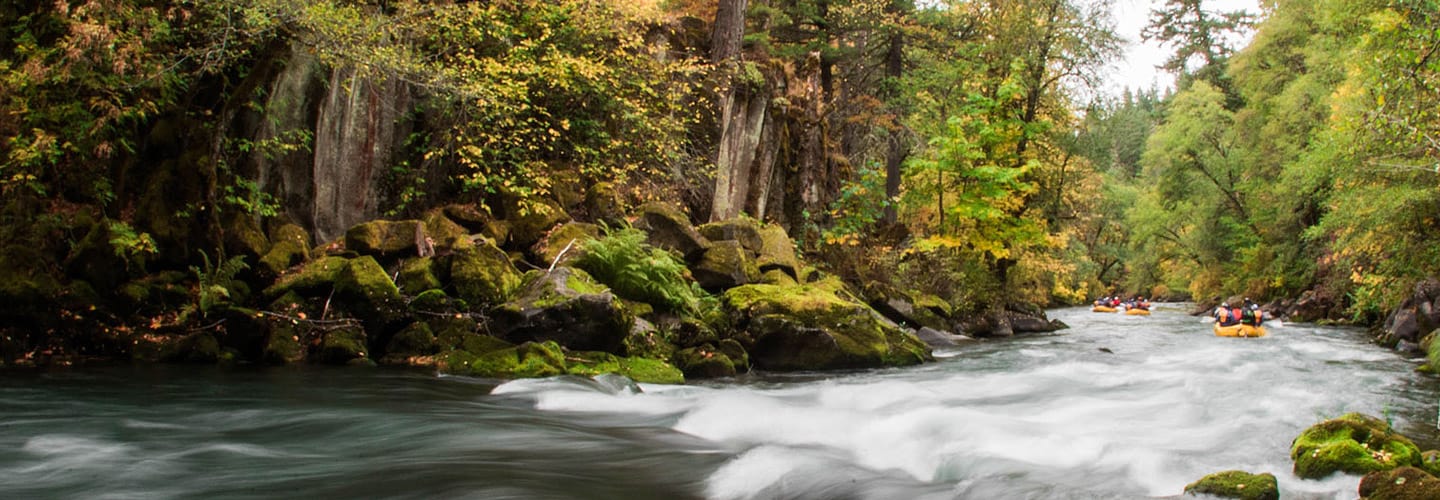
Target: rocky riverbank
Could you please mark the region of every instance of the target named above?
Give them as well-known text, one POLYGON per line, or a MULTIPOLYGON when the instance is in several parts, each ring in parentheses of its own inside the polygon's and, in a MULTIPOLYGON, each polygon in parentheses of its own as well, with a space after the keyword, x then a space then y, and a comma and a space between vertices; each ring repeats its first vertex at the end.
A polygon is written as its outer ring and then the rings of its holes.
MULTIPOLYGON (((111 254, 81 252, 67 260, 75 265, 43 290, 30 287, 28 301, 11 301, 4 314, 16 321, 5 327, 5 365, 30 366, 108 359, 166 362, 385 365, 424 367, 446 373, 503 378, 618 373, 644 382, 680 382, 687 378, 724 377, 754 369, 777 371, 844 369, 909 365, 931 360, 930 348, 985 337, 1062 328, 1038 311, 959 314, 944 299, 890 286, 853 286, 806 263, 783 228, 744 218, 696 226, 672 204, 650 203, 605 225, 572 221, 560 209, 501 220, 465 204, 434 209, 413 220, 377 220, 353 226, 340 239, 316 244, 301 226, 276 219, 261 224, 245 219, 229 226, 226 258, 208 258, 190 271, 149 272, 127 281, 125 273, 105 274, 128 264, 111 254), (60 312, 18 306, 56 299, 60 312)), ((98 231, 93 238, 101 242, 116 235, 98 231)))

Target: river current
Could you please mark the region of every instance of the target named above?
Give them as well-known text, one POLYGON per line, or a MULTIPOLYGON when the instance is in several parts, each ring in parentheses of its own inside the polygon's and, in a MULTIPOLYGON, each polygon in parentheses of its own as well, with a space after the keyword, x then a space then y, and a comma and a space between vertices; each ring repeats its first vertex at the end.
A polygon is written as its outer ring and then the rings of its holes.
POLYGON ((493 381, 382 369, 151 367, 0 373, 0 498, 207 498, 762 499, 1107 499, 1172 497, 1207 473, 1235 469, 1276 474, 1284 499, 1354 499, 1360 477, 1340 474, 1323 480, 1301 480, 1290 473, 1289 444, 1303 429, 1323 419, 1355 411, 1386 418, 1425 449, 1436 448, 1438 381, 1413 372, 1418 362, 1374 345, 1359 330, 1294 324, 1272 325, 1265 339, 1218 338, 1179 305, 1160 305, 1152 317, 1094 313, 1079 308, 1050 311, 1071 329, 937 351, 937 362, 910 368, 839 373, 759 374, 682 386, 639 385, 614 378, 493 381))

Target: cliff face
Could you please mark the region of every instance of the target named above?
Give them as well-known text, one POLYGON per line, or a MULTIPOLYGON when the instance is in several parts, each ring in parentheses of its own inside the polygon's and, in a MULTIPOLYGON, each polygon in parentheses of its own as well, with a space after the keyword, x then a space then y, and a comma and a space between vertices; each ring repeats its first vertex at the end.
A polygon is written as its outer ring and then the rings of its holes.
POLYGON ((292 48, 285 66, 268 85, 268 97, 254 133, 256 143, 310 143, 308 148, 259 148, 250 155, 258 185, 276 198, 285 213, 311 231, 318 243, 338 239, 348 227, 379 216, 383 181, 413 123, 405 118, 415 102, 409 86, 397 80, 367 77, 350 68, 327 68, 301 48, 292 48))

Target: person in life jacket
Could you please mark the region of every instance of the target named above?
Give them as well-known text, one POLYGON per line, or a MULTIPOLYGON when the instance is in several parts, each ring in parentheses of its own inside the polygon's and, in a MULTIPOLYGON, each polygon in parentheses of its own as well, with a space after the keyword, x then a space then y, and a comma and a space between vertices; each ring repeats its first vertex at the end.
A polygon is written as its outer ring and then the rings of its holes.
POLYGON ((1242 324, 1254 326, 1260 326, 1263 321, 1263 311, 1259 308, 1258 304, 1252 303, 1248 303, 1242 310, 1241 320, 1242 324))
POLYGON ((1237 308, 1233 308, 1227 303, 1222 303, 1220 307, 1216 309, 1214 314, 1217 322, 1221 326, 1232 326, 1240 322, 1240 310, 1237 308))

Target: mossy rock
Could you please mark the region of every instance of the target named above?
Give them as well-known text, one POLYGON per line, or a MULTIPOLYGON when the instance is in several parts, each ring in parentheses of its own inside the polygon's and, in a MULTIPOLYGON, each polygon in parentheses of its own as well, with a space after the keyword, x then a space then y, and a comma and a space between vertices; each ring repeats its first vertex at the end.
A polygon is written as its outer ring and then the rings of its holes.
POLYGON ((802 277, 802 265, 795 248, 793 241, 781 226, 771 224, 760 228, 760 234, 762 241, 761 248, 757 251, 756 264, 762 273, 774 269, 780 270, 800 282, 806 282, 802 277))
POLYGON ((349 261, 347 266, 337 275, 335 286, 335 299, 340 302, 337 307, 353 313, 356 317, 364 322, 367 329, 373 336, 389 330, 391 324, 403 319, 402 314, 406 306, 396 286, 382 267, 370 256, 363 256, 349 261))
POLYGON ((217 338, 208 332, 198 332, 191 334, 172 338, 165 342, 159 347, 158 356, 158 361, 173 363, 215 363, 221 359, 221 347, 217 338))
POLYGON ((600 227, 594 224, 575 222, 570 222, 559 226, 550 232, 532 248, 532 253, 540 266, 548 268, 552 264, 560 265, 576 258, 581 252, 584 242, 598 239, 600 235, 600 227), (557 261, 561 256, 561 251, 565 252, 563 261, 557 261))
POLYGON ((224 218, 224 228, 225 250, 230 255, 245 255, 252 263, 267 254, 271 247, 271 242, 262 229, 260 223, 254 216, 240 212, 227 212, 224 218))
POLYGON ((459 250, 450 257, 449 274, 452 286, 458 297, 473 305, 490 304, 499 304, 509 300, 520 286, 522 276, 503 251, 486 241, 480 241, 472 247, 459 250))
POLYGON ((781 269, 775 268, 763 271, 759 283, 766 284, 788 286, 798 285, 799 283, 795 277, 781 269))
POLYGON ((1359 483, 1358 492, 1363 500, 1429 500, 1440 499, 1440 480, 1423 470, 1413 467, 1405 466, 1386 471, 1377 471, 1366 474, 1359 483))
POLYGON ((913 365, 932 359, 929 348, 915 336, 883 322, 868 306, 841 297, 829 286, 806 285, 786 287, 762 284, 741 286, 727 291, 722 297, 722 305, 737 319, 736 329, 745 333, 744 346, 756 367, 777 371, 837 369, 913 365))
POLYGON ((674 357, 674 363, 684 374, 688 378, 711 378, 730 377, 736 375, 735 363, 725 354, 712 346, 701 346, 679 350, 674 357))
POLYGON ((1391 469, 1402 466, 1416 466, 1421 464, 1421 453, 1414 443, 1404 436, 1394 432, 1387 423, 1377 418, 1357 413, 1351 413, 1334 419, 1326 420, 1307 429, 1292 442, 1291 458, 1295 461, 1294 472, 1299 477, 1309 479, 1320 479, 1337 472, 1360 474, 1391 469))
POLYGON ((278 226, 272 232, 270 249, 260 258, 258 269, 263 273, 269 276, 277 276, 294 266, 309 260, 311 243, 308 233, 298 225, 292 223, 278 226))
POLYGON ((682 348, 699 346, 719 342, 720 338, 716 331, 709 325, 698 319, 689 317, 672 317, 666 319, 661 325, 668 333, 668 337, 673 344, 682 348))
POLYGON ((761 233, 761 226, 757 221, 747 218, 737 218, 729 220, 704 224, 698 227, 697 231, 713 243, 723 241, 736 241, 744 249, 753 253, 759 253, 764 248, 764 239, 761 233))
POLYGON ((670 359, 676 347, 668 340, 664 333, 647 320, 637 318, 634 322, 629 335, 625 338, 624 343, 625 352, 632 357, 647 357, 657 359, 670 359))
POLYGON ((1253 474, 1243 471, 1233 470, 1208 475, 1197 481, 1186 486, 1184 492, 1188 495, 1208 495, 1216 497, 1246 500, 1279 500, 1279 492, 1276 477, 1271 473, 1253 474))
POLYGON ((403 291, 410 294, 417 294, 430 290, 439 289, 444 286, 438 272, 439 266, 435 258, 429 256, 405 260, 400 266, 395 283, 403 291))
POLYGON ((550 273, 534 273, 516 298, 492 311, 491 331, 498 337, 513 342, 540 341, 555 341, 569 349, 602 351, 626 355, 624 342, 633 327, 634 318, 608 289, 594 281, 588 274, 578 269, 562 267, 550 273))
POLYGON ((542 200, 535 200, 524 214, 507 218, 509 225, 509 241, 515 246, 510 248, 527 249, 537 243, 549 232, 558 225, 571 221, 565 210, 551 200, 542 200))
POLYGON ((279 297, 292 291, 303 296, 307 296, 318 293, 327 293, 333 288, 338 277, 342 271, 348 268, 349 260, 343 257, 333 256, 327 256, 307 263, 301 267, 281 275, 279 279, 264 291, 264 295, 268 298, 279 297))
POLYGON ((740 343, 733 339, 723 339, 716 343, 717 350, 730 359, 737 373, 744 373, 749 371, 749 357, 748 353, 740 343))
POLYGON ((288 323, 274 324, 269 332, 261 357, 262 362, 273 364, 294 364, 304 361, 306 356, 306 350, 303 343, 305 336, 300 326, 288 323))
POLYGON ((132 263, 118 256, 110 242, 115 236, 110 232, 107 221, 101 221, 93 226, 81 240, 73 245, 63 263, 66 275, 74 280, 81 280, 89 283, 98 290, 113 290, 128 279, 128 270, 132 263))
MULTIPOLYGON (((118 291, 120 297, 129 302, 126 306, 135 310, 152 312, 175 310, 193 301, 192 293, 186 282, 192 275, 178 271, 170 270, 148 275, 122 285, 118 291)), ((5 275, 8 281, 11 276, 5 275)))
POLYGON ((432 289, 424 291, 409 302, 408 306, 411 312, 426 314, 425 313, 437 315, 444 314, 452 312, 452 300, 444 291, 437 289, 432 289))
POLYGON ((1440 451, 1434 450, 1428 450, 1421 453, 1421 462, 1417 467, 1421 468, 1432 475, 1440 476, 1440 451))
POLYGON ((624 222, 623 205, 613 183, 607 182, 599 182, 590 186, 585 194, 584 207, 589 213, 592 220, 612 225, 617 225, 624 222))
POLYGON ((451 204, 442 208, 445 217, 465 228, 468 232, 477 233, 483 233, 487 225, 495 220, 489 212, 474 204, 451 204))
POLYGON ((742 248, 739 242, 732 240, 712 242, 709 248, 705 249, 699 261, 690 266, 691 273, 701 287, 713 293, 735 287, 760 281, 760 272, 749 252, 742 248))
POLYGON ((566 373, 566 363, 563 349, 555 342, 528 342, 521 345, 480 354, 476 354, 460 350, 454 350, 441 354, 442 360, 439 365, 442 372, 446 373, 479 377, 498 378, 530 378, 556 376, 566 373))
POLYGON ((399 361, 413 357, 432 355, 438 353, 439 349, 436 337, 427 324, 423 322, 415 322, 401 330, 392 337, 386 347, 384 359, 390 364, 404 364, 399 361))
POLYGON ((454 242, 469 238, 470 233, 468 229, 447 217, 443 209, 434 209, 425 213, 422 219, 423 228, 425 235, 428 239, 433 251, 440 252, 447 252, 452 250, 454 242))
POLYGON ((356 225, 347 230, 344 237, 345 248, 358 254, 384 258, 391 258, 409 255, 419 255, 419 245, 426 238, 423 222, 415 220, 392 221, 378 220, 356 225))
POLYGON ((62 293, 63 288, 60 278, 49 271, 49 266, 41 265, 49 260, 36 246, 13 244, 4 246, 0 251, 0 275, 5 278, 0 280, 0 311, 12 311, 24 314, 32 313, 34 307, 44 304, 53 304, 56 298, 62 293))
POLYGON ((674 366, 659 360, 640 357, 622 357, 609 353, 594 351, 571 351, 566 354, 567 374, 592 378, 604 374, 616 374, 624 376, 636 382, 666 384, 679 384, 684 382, 684 375, 674 366))
POLYGON ((364 329, 358 326, 345 326, 324 332, 317 349, 310 358, 324 364, 349 364, 357 360, 368 358, 367 347, 367 337, 364 329))
POLYGON ((649 202, 637 208, 638 214, 633 224, 635 228, 643 230, 647 233, 647 242, 653 246, 678 253, 688 261, 696 260, 711 243, 695 229, 687 215, 675 205, 663 202, 649 202))

